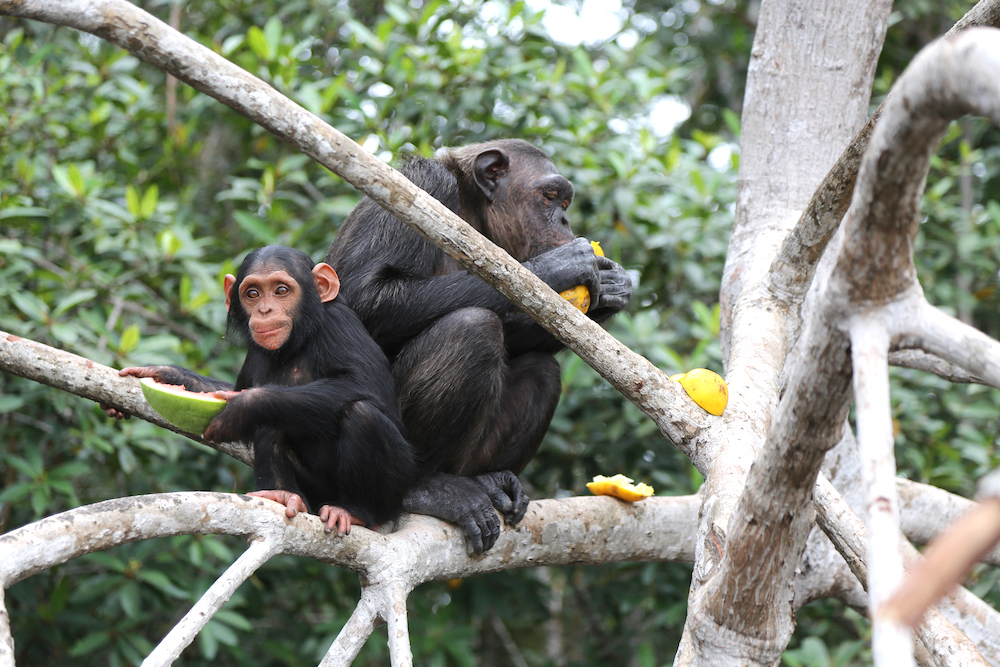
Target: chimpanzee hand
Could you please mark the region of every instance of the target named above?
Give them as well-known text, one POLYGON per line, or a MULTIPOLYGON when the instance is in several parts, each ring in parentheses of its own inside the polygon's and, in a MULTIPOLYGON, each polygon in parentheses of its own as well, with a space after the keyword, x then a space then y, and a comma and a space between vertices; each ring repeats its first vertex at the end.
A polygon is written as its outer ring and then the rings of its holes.
POLYGON ((524 266, 544 281, 558 293, 581 284, 587 286, 592 293, 600 293, 600 280, 598 258, 588 240, 581 236, 570 242, 540 254, 524 262, 524 266))
POLYGON ((411 490, 404 499, 402 507, 405 511, 433 516, 457 525, 471 542, 474 553, 479 554, 489 549, 495 544, 500 532, 500 520, 484 487, 476 479, 448 474, 440 474, 423 481, 411 490))
POLYGON ((251 388, 239 392, 231 391, 215 391, 214 396, 227 400, 227 405, 211 422, 202 436, 206 441, 219 443, 223 442, 248 441, 253 435, 257 421, 251 417, 253 413, 253 399, 255 394, 261 390, 251 388))
POLYGON ((473 478, 482 485, 494 506, 504 517, 505 522, 511 526, 516 526, 524 516, 529 502, 529 498, 523 489, 517 477, 509 470, 484 473, 473 478))
POLYGON ((632 292, 632 284, 628 273, 618 264, 604 256, 597 256, 598 263, 600 270, 600 288, 596 293, 591 289, 592 305, 587 315, 600 322, 625 308, 630 300, 632 292))

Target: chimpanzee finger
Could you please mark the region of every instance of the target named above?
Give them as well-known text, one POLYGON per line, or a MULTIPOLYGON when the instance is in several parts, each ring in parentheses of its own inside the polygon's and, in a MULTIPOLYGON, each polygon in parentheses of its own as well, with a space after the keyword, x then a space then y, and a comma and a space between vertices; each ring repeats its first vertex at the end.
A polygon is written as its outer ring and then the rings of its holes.
POLYGON ((259 490, 246 494, 250 496, 265 498, 280 503, 286 507, 285 513, 288 518, 294 518, 298 512, 308 512, 308 508, 300 495, 296 493, 284 490, 277 489, 275 490, 259 490))
POLYGON ((518 483, 517 489, 513 501, 513 508, 509 515, 505 517, 508 525, 515 526, 524 518, 530 501, 530 499, 518 483))
POLYGON ((503 478, 503 473, 509 471, 498 471, 479 475, 474 478, 484 489, 492 504, 501 514, 506 515, 513 509, 513 503, 507 488, 509 482, 503 478))
POLYGON ((499 536, 501 528, 500 521, 496 513, 492 507, 488 507, 485 512, 478 517, 477 525, 479 532, 480 541, 479 539, 480 548, 477 550, 474 542, 474 551, 478 554, 491 549, 496 542, 499 536))
POLYGON ((507 524, 512 526, 517 524, 523 517, 526 511, 529 500, 516 476, 508 470, 487 473, 477 476, 476 481, 482 485, 494 506, 504 517, 507 524))
POLYGON ((116 420, 130 419, 131 415, 130 413, 121 411, 109 405, 101 403, 99 408, 106 413, 109 418, 118 419, 116 420))
POLYGON ((349 512, 337 506, 323 505, 320 510, 319 517, 325 524, 325 532, 329 534, 333 532, 336 526, 338 536, 343 536, 350 533, 351 523, 351 516, 349 512))

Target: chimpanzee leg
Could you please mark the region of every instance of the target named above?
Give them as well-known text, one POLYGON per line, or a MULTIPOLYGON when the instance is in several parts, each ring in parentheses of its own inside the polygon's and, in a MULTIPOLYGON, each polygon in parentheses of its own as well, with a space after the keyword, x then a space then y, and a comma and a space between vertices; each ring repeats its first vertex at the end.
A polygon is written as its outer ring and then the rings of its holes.
MULTIPOLYGON (((397 425, 371 401, 357 401, 344 408, 341 417, 338 442, 330 444, 337 449, 336 468, 315 470, 312 476, 312 483, 325 504, 319 513, 322 520, 325 510, 340 509, 346 512, 352 523, 373 528, 396 517, 405 493, 413 484, 416 467, 411 445, 404 439, 397 425)), ((347 532, 349 525, 341 521, 339 533, 347 532)), ((333 529, 334 521, 327 522, 328 531, 333 529)))
POLYGON ((548 429, 561 394, 561 380, 559 364, 551 354, 527 353, 515 357, 505 367, 501 394, 490 412, 488 424, 484 436, 470 454, 466 467, 456 472, 469 475, 488 471, 509 470, 516 474, 520 473, 535 454, 548 429))
POLYGON ((505 368, 505 382, 502 395, 496 406, 484 440, 476 451, 478 459, 472 463, 465 474, 476 474, 475 478, 485 489, 495 508, 501 512, 509 525, 516 525, 524 517, 529 501, 516 476, 534 456, 547 431, 561 394, 561 377, 558 363, 551 355, 543 353, 531 353, 518 356, 505 368))
POLYGON ((487 436, 486 432, 503 391, 505 356, 502 324, 499 317, 487 308, 464 308, 445 316, 405 346, 393 363, 393 367, 402 418, 407 430, 407 435, 417 454, 420 468, 424 473, 433 472, 459 473, 466 470, 479 445, 487 436))
POLYGON ((294 455, 282 440, 282 433, 267 427, 261 427, 255 432, 253 440, 254 448, 254 474, 256 491, 250 494, 279 502, 286 506, 286 516, 293 518, 298 511, 310 511, 297 483, 294 467, 290 456, 294 455))
POLYGON ((426 479, 409 494, 404 504, 406 510, 434 515, 461 525, 472 540, 476 553, 491 547, 500 531, 491 507, 497 507, 512 526, 522 519, 528 500, 511 469, 519 472, 534 455, 551 420, 561 390, 558 363, 548 354, 524 354, 507 363, 502 323, 492 311, 470 307, 448 315, 407 345, 393 364, 402 416, 425 472, 449 473, 426 479), (485 495, 479 494, 477 488, 454 475, 471 477, 485 495))

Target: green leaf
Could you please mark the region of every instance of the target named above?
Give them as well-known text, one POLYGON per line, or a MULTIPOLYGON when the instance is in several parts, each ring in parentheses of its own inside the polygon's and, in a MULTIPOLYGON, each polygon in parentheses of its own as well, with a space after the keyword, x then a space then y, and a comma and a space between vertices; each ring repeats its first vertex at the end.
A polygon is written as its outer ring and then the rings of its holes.
POLYGON ((0 414, 4 414, 19 411, 25 402, 24 399, 18 396, 6 396, 0 395, 0 414))
POLYGON ((121 607, 126 616, 132 617, 138 615, 141 607, 140 600, 140 590, 138 585, 134 581, 130 581, 118 590, 118 596, 121 607))
POLYGON ((144 568, 138 574, 138 578, 162 592, 168 596, 180 599, 188 599, 189 595, 188 592, 174 584, 166 574, 158 570, 152 570, 144 568))
POLYGON ((32 485, 23 483, 12 485, 0 492, 0 502, 5 503, 18 503, 28 496, 32 489, 32 485))
POLYGON ((64 322, 56 322, 51 325, 50 331, 54 338, 64 345, 72 346, 78 342, 79 338, 79 332, 75 324, 64 322))
POLYGON ((269 57, 268 60, 273 59, 278 54, 282 36, 282 25, 280 19, 276 16, 272 16, 265 24, 263 31, 267 44, 269 57))
POLYGON ((233 611, 223 609, 217 612, 213 619, 242 631, 251 631, 253 627, 249 620, 243 615, 233 611))
POLYGON ((74 307, 80 304, 93 299, 97 296, 96 290, 90 289, 85 289, 76 291, 61 300, 52 311, 52 319, 57 318, 64 314, 74 307))
POLYGON ((95 552, 86 555, 85 558, 89 561, 96 563, 109 570, 120 573, 125 571, 126 567, 123 561, 116 557, 103 552, 95 552))
POLYGON ((71 657, 79 657, 87 655, 108 644, 110 640, 109 634, 105 632, 96 632, 86 636, 77 642, 70 648, 69 653, 71 657))
POLYGON ((263 31, 258 26, 251 26, 248 30, 246 36, 246 42, 258 58, 265 62, 269 62, 272 58, 269 49, 267 39, 263 31))
POLYGON ((141 335, 139 326, 134 324, 126 328, 121 337, 118 349, 119 354, 125 355, 126 354, 137 346, 140 340, 141 335))
POLYGON ((132 184, 126 187, 126 207, 130 214, 136 219, 140 218, 142 209, 139 192, 132 184))
POLYGON ((91 472, 91 466, 86 463, 79 461, 74 461, 57 466, 52 470, 50 475, 67 478, 73 477, 91 472))
POLYGON ((78 198, 83 198, 85 191, 85 183, 83 177, 75 163, 70 163, 68 170, 68 180, 73 190, 78 198))
POLYGON ((39 207, 10 207, 0 211, 0 219, 6 219, 20 217, 37 217, 42 218, 49 217, 51 211, 47 208, 39 207))
POLYGON ((277 234, 264 220, 259 217, 243 211, 234 211, 234 217, 238 225, 252 237, 254 241, 265 245, 275 243, 277 239, 277 234))
POLYGON ((25 315, 32 320, 39 323, 47 323, 49 319, 48 314, 48 307, 44 302, 32 293, 23 291, 10 292, 10 297, 16 307, 25 315))
POLYGON ((156 184, 151 184, 142 197, 140 208, 142 218, 149 218, 155 213, 159 197, 159 190, 156 184))

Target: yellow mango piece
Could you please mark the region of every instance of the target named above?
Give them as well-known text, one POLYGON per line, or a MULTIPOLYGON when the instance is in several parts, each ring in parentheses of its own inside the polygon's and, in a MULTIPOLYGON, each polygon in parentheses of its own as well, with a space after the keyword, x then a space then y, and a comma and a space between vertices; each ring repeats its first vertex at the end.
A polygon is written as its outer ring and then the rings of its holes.
POLYGON ((673 375, 669 378, 680 383, 690 397, 701 407, 711 414, 718 416, 722 415, 728 403, 728 388, 723 378, 712 371, 703 368, 691 369, 686 373, 673 375))
MULTIPOLYGON (((591 303, 591 299, 589 289, 583 285, 579 285, 559 293, 560 295, 584 313, 588 312, 591 303)), ((603 250, 598 241, 590 241, 596 255, 604 256, 603 250)))
POLYGON ((592 482, 587 483, 587 488, 595 495, 609 495, 630 502, 639 501, 654 494, 654 489, 645 483, 633 484, 633 480, 621 474, 617 474, 611 477, 600 475, 595 476, 592 482))

